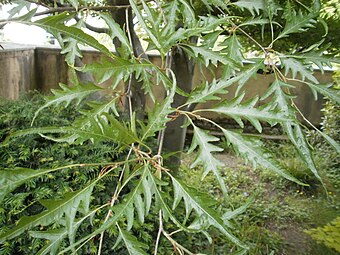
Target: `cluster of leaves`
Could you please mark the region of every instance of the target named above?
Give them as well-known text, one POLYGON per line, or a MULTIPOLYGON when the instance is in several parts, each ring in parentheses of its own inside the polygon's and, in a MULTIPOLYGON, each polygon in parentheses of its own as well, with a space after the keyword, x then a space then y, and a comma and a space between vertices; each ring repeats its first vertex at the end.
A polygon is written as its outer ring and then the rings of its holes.
MULTIPOLYGON (((339 60, 322 55, 329 47, 321 42, 310 45, 302 52, 291 54, 276 51, 275 45, 285 38, 308 31, 316 22, 321 5, 319 1, 313 1, 309 7, 303 5, 296 9, 291 5, 277 9, 279 2, 258 0, 254 1, 240 0, 236 2, 212 1, 201 1, 209 12, 199 16, 189 0, 161 1, 129 1, 129 5, 148 39, 148 49, 156 50, 161 56, 161 66, 157 66, 149 61, 133 54, 130 33, 126 33, 110 16, 101 12, 92 12, 106 22, 111 39, 118 38, 121 44, 117 56, 81 29, 86 15, 73 25, 68 22, 85 9, 92 10, 77 1, 64 1, 74 7, 74 12, 67 12, 31 21, 34 16, 41 16, 34 7, 26 15, 9 20, 24 24, 38 26, 53 34, 59 41, 71 70, 94 74, 97 83, 81 83, 75 77, 73 87, 61 85, 33 115, 32 128, 13 132, 2 142, 2 147, 10 146, 15 138, 37 134, 46 139, 80 146, 91 143, 97 146, 107 142, 113 151, 112 162, 69 164, 58 168, 52 165, 34 170, 30 168, 1 168, 0 173, 0 201, 4 201, 18 189, 23 189, 29 197, 32 192, 26 185, 38 179, 53 178, 59 173, 65 178, 77 167, 94 169, 101 165, 101 171, 94 171, 89 180, 77 183, 77 177, 71 176, 77 184, 61 196, 34 200, 40 207, 36 210, 24 209, 25 215, 0 234, 0 243, 5 243, 29 231, 30 236, 44 245, 38 254, 74 253, 109 253, 113 249, 126 249, 129 254, 147 254, 148 248, 134 234, 133 227, 146 222, 149 215, 159 216, 158 232, 154 239, 154 254, 158 252, 160 239, 169 240, 175 252, 193 254, 177 241, 176 233, 202 234, 212 241, 209 231, 214 228, 232 243, 226 252, 246 253, 247 248, 232 232, 232 220, 241 210, 216 209, 216 201, 210 197, 185 184, 162 164, 162 135, 169 121, 183 115, 195 133, 188 153, 198 152, 191 166, 203 165, 202 181, 210 172, 216 178, 224 198, 228 200, 228 192, 220 171, 221 161, 214 155, 224 149, 215 144, 220 138, 197 126, 194 119, 206 121, 217 127, 234 150, 254 166, 260 165, 300 185, 307 185, 293 176, 279 164, 263 146, 260 140, 235 131, 228 130, 200 114, 204 112, 213 112, 225 117, 233 118, 242 129, 246 119, 261 133, 263 124, 280 125, 298 152, 303 162, 317 179, 321 181, 302 127, 296 117, 297 111, 294 106, 291 81, 299 80, 314 92, 329 95, 335 102, 340 103, 340 95, 327 84, 321 84, 313 77, 312 64, 323 67, 339 60), (172 50, 180 48, 201 67, 221 66, 222 75, 204 83, 188 93, 182 91, 170 66, 172 50), (242 28, 255 25, 271 27, 271 42, 264 47, 253 38, 249 39, 263 52, 263 58, 249 59, 250 65, 243 66, 244 58, 238 32, 248 35, 242 28), (117 110, 117 105, 124 100, 131 103, 129 84, 133 74, 141 83, 143 92, 149 95, 154 104, 145 120, 136 120, 135 109, 129 104, 127 118, 117 110), (50 106, 67 107, 73 103, 81 108, 71 125, 60 124, 46 127, 35 126, 42 113, 50 106), (268 68, 273 70, 274 81, 264 95, 245 101, 243 85, 260 70, 268 68), (74 68, 75 58, 81 56, 78 44, 85 44, 98 50, 104 55, 100 63, 91 63, 81 68, 74 68), (90 95, 104 90, 97 85, 112 77, 111 97, 101 102, 83 101, 90 95), (246 22, 241 15, 235 17, 228 14, 231 8, 247 9, 255 18, 246 22), (189 106, 209 102, 214 103, 219 102, 210 108, 188 111, 189 106), (234 85, 237 91, 233 100, 220 100, 220 95, 226 94, 234 85), (153 93, 155 86, 163 86, 167 96, 163 99, 155 97, 153 93), (184 96, 187 100, 175 109, 171 106, 177 94, 184 96), (102 187, 109 195, 109 202, 95 193, 102 187), (160 134, 158 149, 151 146, 156 134, 160 134), (127 90, 122 90, 117 84, 122 81, 127 82, 127 90), (185 208, 185 215, 178 215, 175 211, 180 207, 185 208), (194 45, 190 39, 198 36, 200 44, 194 45), (112 247, 105 239, 114 239, 116 244, 112 247), (285 71, 281 71, 275 64, 279 61, 285 71), (98 244, 89 247, 88 243, 98 244), (269 103, 262 102, 268 98, 269 103)), ((329 135, 323 136, 337 149, 337 144, 329 135)))
POLYGON ((338 252, 340 252, 340 247, 339 243, 340 235, 340 217, 338 217, 330 223, 324 226, 325 227, 320 227, 315 229, 311 229, 305 232, 312 236, 312 238, 321 243, 323 243, 327 246, 334 249, 338 252))

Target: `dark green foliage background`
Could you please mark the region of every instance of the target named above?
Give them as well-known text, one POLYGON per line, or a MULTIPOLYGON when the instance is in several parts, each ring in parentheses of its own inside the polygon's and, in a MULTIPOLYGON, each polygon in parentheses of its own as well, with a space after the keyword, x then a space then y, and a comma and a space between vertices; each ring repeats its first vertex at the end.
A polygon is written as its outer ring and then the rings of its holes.
MULTIPOLYGON (((111 162, 114 157, 112 152, 113 144, 99 144, 85 143, 81 145, 71 145, 64 143, 56 143, 43 138, 38 135, 28 135, 18 138, 14 138, 10 145, 0 146, 0 167, 7 168, 21 167, 37 169, 42 168, 53 168, 61 166, 82 163, 111 162)), ((97 175, 101 169, 100 167, 82 167, 69 169, 56 172, 30 182, 19 188, 6 198, 0 209, 0 231, 5 231, 6 227, 4 225, 12 224, 24 215, 34 214, 41 211, 44 208, 36 201, 43 199, 63 197, 66 192, 77 190, 97 175)), ((15 131, 28 128, 36 110, 45 102, 42 95, 37 92, 33 92, 23 95, 19 101, 10 101, 2 100, 0 107, 0 141, 3 141, 7 135, 15 131)), ((37 119, 35 125, 38 126, 57 125, 66 126, 70 124, 78 113, 75 110, 75 106, 68 107, 70 108, 58 107, 52 107, 43 111, 37 119)), ((39 250, 42 245, 42 241, 38 239, 34 240, 27 234, 17 237, 15 242, 7 242, 1 249, 1 254, 33 254, 39 250)), ((109 182, 104 186, 96 186, 96 200, 104 203, 110 199, 109 190, 114 188, 114 183, 109 182)))

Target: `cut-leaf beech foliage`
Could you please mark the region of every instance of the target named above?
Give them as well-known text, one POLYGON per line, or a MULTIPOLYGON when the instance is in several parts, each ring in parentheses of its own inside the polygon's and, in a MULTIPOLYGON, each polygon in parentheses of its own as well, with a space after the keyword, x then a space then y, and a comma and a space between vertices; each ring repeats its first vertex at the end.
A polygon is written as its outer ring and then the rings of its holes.
MULTIPOLYGON (((125 0, 121 6, 115 6, 113 1, 108 1, 108 6, 76 0, 35 2, 47 8, 45 17, 28 1, 14 1, 10 19, 0 21, 1 26, 13 22, 40 27, 53 35, 59 43, 71 73, 83 72, 94 77, 93 82, 86 83, 78 81, 76 74, 71 85, 60 84, 60 89, 54 89, 44 105, 38 108, 31 120, 31 128, 13 131, 5 135, 1 146, 10 146, 16 140, 36 134, 40 141, 48 140, 76 145, 110 146, 112 162, 86 162, 70 165, 33 169, 18 164, 16 168, 0 168, 0 204, 9 201, 9 197, 19 195, 25 197, 21 211, 7 223, 0 222, 0 248, 3 252, 20 238, 27 237, 36 244, 28 247, 30 254, 142 254, 160 254, 161 246, 168 241, 172 250, 168 254, 193 254, 190 247, 184 247, 176 237, 178 232, 194 235, 203 235, 212 242, 210 234, 213 228, 223 234, 229 248, 226 253, 246 254, 248 247, 238 237, 233 224, 239 214, 246 210, 249 203, 235 210, 228 203, 229 191, 224 180, 223 163, 216 155, 224 150, 219 145, 220 137, 198 125, 199 120, 219 130, 231 147, 254 167, 260 166, 300 185, 308 185, 289 173, 263 146, 261 141, 242 132, 248 121, 260 134, 265 126, 280 126, 312 174, 322 183, 302 126, 297 117, 299 112, 294 103, 294 83, 298 80, 317 97, 321 95, 340 103, 339 91, 330 84, 321 84, 313 74, 313 66, 317 65, 323 71, 324 64, 329 67, 340 60, 326 54, 329 46, 322 37, 316 42, 303 41, 303 50, 298 52, 291 49, 280 52, 275 48, 277 44, 297 34, 308 33, 317 23, 321 4, 319 0, 311 1, 308 7, 295 0, 280 7, 279 1, 255 0, 222 1, 190 0, 147 1, 125 0), (169 138, 169 133, 190 128, 193 134, 190 148, 180 150, 194 155, 190 168, 203 167, 202 183, 210 173, 219 185, 217 193, 224 202, 220 205, 210 194, 202 194, 179 178, 179 171, 168 166, 164 142, 183 144, 185 137, 169 138), (71 107, 77 111, 70 125, 36 126, 43 113, 56 107, 71 107), (115 52, 84 31, 86 27, 91 29, 86 20, 90 14, 107 26, 99 30, 107 33, 115 45, 115 52), (264 93, 250 96, 246 83, 259 72, 271 74, 275 80, 264 93), (82 56, 80 48, 88 45, 103 54, 100 60, 77 67, 73 66, 82 56), (54 183, 58 178, 70 183, 83 169, 90 169, 89 178, 68 189, 58 188, 54 183), (55 193, 44 199, 35 198, 36 182, 48 181, 55 193), (271 43, 266 45, 251 36, 247 27, 270 31, 271 43), (152 240, 146 244, 136 230, 143 224, 151 223, 159 230, 150 234, 152 240), (235 120, 241 130, 230 130, 209 117, 210 113, 235 120), (160 54, 160 63, 156 64, 145 57, 138 35, 148 43, 147 49, 160 54), (195 63, 205 81, 190 88, 195 63), (246 44, 262 53, 248 59, 246 44), (19 16, 23 7, 29 10, 27 14, 19 16), (98 93, 104 95, 101 100, 93 100, 98 93), (209 70, 209 78, 203 73, 203 69, 209 70), (105 89, 100 86, 104 82, 110 85, 105 89), (145 118, 138 116, 141 111, 145 112, 145 118), (164 91, 158 97, 156 91, 164 91), (149 102, 145 110, 144 101, 149 102)), ((328 135, 322 135, 337 151, 340 146, 328 135)), ((179 155, 177 151, 170 151, 170 155, 179 155)))

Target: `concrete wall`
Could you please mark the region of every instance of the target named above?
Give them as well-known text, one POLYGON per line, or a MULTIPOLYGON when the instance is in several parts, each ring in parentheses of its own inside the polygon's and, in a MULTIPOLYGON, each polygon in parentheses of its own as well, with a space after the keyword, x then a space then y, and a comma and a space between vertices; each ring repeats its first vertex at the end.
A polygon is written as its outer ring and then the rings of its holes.
MULTIPOLYGON (((0 98, 17 99, 21 92, 37 89, 45 93, 49 93, 50 89, 58 87, 58 82, 69 84, 72 79, 63 55, 60 54, 60 49, 51 47, 32 47, 12 45, 9 46, 5 45, 5 50, 0 50, 0 98)), ((295 83, 296 87, 294 92, 299 96, 295 101, 297 105, 308 119, 314 124, 318 125, 321 119, 322 99, 322 95, 315 101, 312 93, 305 84, 295 83)), ((274 79, 273 75, 258 75, 247 82, 244 87, 247 91, 247 98, 263 94, 274 79)), ((83 51, 83 59, 84 63, 89 63, 100 60, 101 55, 98 51, 83 51)), ((201 74, 198 67, 196 67, 194 78, 194 84, 198 85, 206 79, 211 80, 212 78, 210 72, 204 71, 204 75, 201 74)), ((316 78, 322 83, 332 81, 332 71, 327 71, 323 74, 316 69, 315 74, 316 78)), ((236 86, 231 86, 227 95, 221 97, 228 99, 232 98, 235 92, 236 86)), ((161 62, 159 56, 150 56, 150 60, 157 65, 161 62)), ((163 97, 163 92, 160 85, 154 93, 160 97, 163 97)), ((208 107, 212 103, 208 103, 203 105, 199 105, 198 108, 208 107)), ((110 81, 100 85, 105 87, 110 85, 110 81)), ((212 118, 219 118, 215 114, 212 118)), ((150 99, 147 104, 151 106, 150 99)))

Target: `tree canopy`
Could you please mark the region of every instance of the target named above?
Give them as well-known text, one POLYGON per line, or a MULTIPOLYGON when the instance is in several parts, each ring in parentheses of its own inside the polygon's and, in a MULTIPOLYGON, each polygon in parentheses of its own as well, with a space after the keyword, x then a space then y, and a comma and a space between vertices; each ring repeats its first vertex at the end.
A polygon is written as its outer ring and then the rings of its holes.
MULTIPOLYGON (((61 1, 16 1, 9 20, 0 21, 0 25, 14 22, 41 27, 57 39, 71 71, 74 75, 72 87, 62 83, 36 112, 32 122, 32 128, 18 131, 7 137, 1 146, 8 146, 13 138, 33 134, 58 142, 109 144, 113 151, 112 162, 102 164, 102 168, 91 175, 91 179, 74 190, 67 191, 60 197, 39 200, 40 210, 30 211, 0 234, 0 243, 4 243, 26 234, 32 238, 47 240, 39 249, 39 254, 87 254, 91 243, 97 254, 107 254, 116 249, 123 249, 130 254, 158 254, 159 240, 163 237, 173 245, 173 252, 192 254, 173 236, 180 231, 188 235, 203 234, 211 241, 210 229, 218 230, 230 243, 230 253, 245 254, 248 246, 238 239, 233 231, 232 221, 245 207, 236 209, 228 204, 228 189, 222 177, 221 162, 215 155, 224 149, 217 143, 221 138, 197 124, 197 120, 206 122, 218 129, 231 147, 254 167, 260 165, 287 179, 300 185, 308 185, 289 173, 263 146, 260 139, 223 126, 208 117, 212 113, 235 120, 242 131, 246 121, 261 133, 264 125, 279 126, 289 139, 312 174, 322 183, 301 124, 297 117, 300 113, 294 102, 294 82, 299 81, 317 97, 320 93, 340 104, 339 92, 329 84, 320 84, 313 74, 313 65, 322 69, 340 61, 330 53, 329 19, 327 6, 317 0, 311 1, 240 0, 236 1, 208 0, 154 0, 110 0, 106 2, 67 0, 61 1), (214 199, 188 186, 179 177, 178 160, 174 169, 169 164, 180 157, 179 152, 194 153, 192 168, 200 166, 204 169, 202 181, 211 174, 219 184, 220 195, 226 201, 218 208, 214 199), (35 127, 35 122, 47 107, 78 105, 79 115, 70 126, 35 127), (274 81, 266 90, 265 94, 246 100, 247 90, 243 85, 258 72, 274 76, 274 81), (134 235, 133 229, 146 222, 150 215, 157 215, 158 233, 153 233, 153 245, 151 250, 134 235), (82 65, 80 45, 90 46, 102 53, 101 61, 82 65), (85 32, 84 28, 102 31, 109 35, 115 45, 115 53, 85 32), (201 84, 193 84, 192 78, 195 65, 201 68, 209 68, 214 79, 207 79, 201 84), (160 56, 162 62, 158 65, 150 62, 135 27, 140 26, 148 50, 155 50, 160 56), (105 90, 98 85, 111 78, 110 97, 94 101, 92 95, 105 90), (96 29, 86 23, 89 16, 99 17, 107 26, 103 29, 96 29), (110 191, 110 202, 99 199, 100 186, 115 186, 110 191), (186 127, 192 128, 193 137, 189 148, 184 147, 186 127), (154 95, 154 87, 163 87, 165 97, 159 98, 154 95), (236 87, 232 100, 221 100, 221 96, 229 92, 236 87), (247 58, 244 49, 255 49, 260 53, 247 58), (145 94, 154 103, 145 113, 145 94), (213 106, 196 109, 196 105, 208 102, 213 106), (29 10, 24 16, 17 15, 23 7, 29 10), (185 215, 177 215, 176 210, 185 208, 185 215), (215 73, 216 67, 221 67, 222 73, 215 73), (42 12, 36 5, 46 7, 42 12), (325 9, 323 19, 319 14, 325 9), (126 85, 122 87, 117 85, 122 82, 126 85), (93 75, 85 78, 81 74, 93 75)), ((60 173, 65 177, 77 167, 95 167, 101 163, 78 164, 44 169, 0 169, 0 201, 26 183, 46 176, 60 173)), ((328 135, 321 133, 327 142, 340 152, 339 145, 328 135)))

